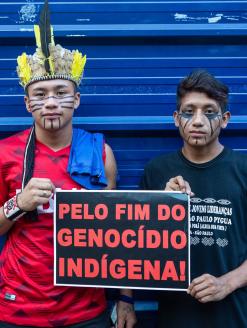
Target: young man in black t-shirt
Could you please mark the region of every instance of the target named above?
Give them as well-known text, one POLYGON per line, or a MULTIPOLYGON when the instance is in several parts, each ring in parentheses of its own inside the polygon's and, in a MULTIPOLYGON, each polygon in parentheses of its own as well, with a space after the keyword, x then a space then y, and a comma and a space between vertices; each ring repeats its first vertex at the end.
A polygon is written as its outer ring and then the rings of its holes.
POLYGON ((177 86, 177 109, 174 114, 175 124, 178 128, 183 141, 183 147, 178 152, 157 157, 146 166, 144 175, 141 184, 142 189, 157 190, 182 191, 188 193, 191 197, 191 272, 192 280, 187 294, 180 292, 164 292, 160 293, 159 310, 159 328, 167 327, 171 328, 176 327, 204 328, 208 327, 241 328, 247 327, 247 200, 247 156, 224 147, 219 141, 220 130, 226 127, 231 114, 227 111, 228 93, 228 88, 206 71, 194 71, 177 86))

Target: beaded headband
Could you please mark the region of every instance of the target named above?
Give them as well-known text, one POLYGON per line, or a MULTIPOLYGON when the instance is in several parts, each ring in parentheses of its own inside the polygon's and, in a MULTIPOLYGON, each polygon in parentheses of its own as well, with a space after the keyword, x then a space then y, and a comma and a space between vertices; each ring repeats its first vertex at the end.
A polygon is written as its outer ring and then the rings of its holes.
POLYGON ((82 53, 77 50, 71 51, 62 47, 59 44, 55 45, 52 26, 50 24, 50 15, 47 0, 45 0, 44 6, 41 12, 39 25, 34 25, 34 30, 37 49, 33 55, 28 55, 24 53, 17 58, 17 73, 20 79, 20 83, 25 89, 32 83, 38 81, 58 79, 64 79, 73 81, 78 87, 82 79, 84 68, 86 61, 86 55, 83 56, 82 53))

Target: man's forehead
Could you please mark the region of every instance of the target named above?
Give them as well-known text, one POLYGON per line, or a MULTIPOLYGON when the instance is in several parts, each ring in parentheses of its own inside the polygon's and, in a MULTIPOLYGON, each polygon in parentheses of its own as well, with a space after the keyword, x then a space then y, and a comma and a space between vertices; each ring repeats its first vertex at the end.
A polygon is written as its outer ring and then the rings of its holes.
POLYGON ((217 101, 209 97, 204 93, 194 92, 193 92, 186 94, 181 100, 181 105, 184 106, 189 106, 196 107, 200 106, 204 107, 213 106, 219 108, 219 105, 217 101))
POLYGON ((45 90, 53 90, 61 88, 74 88, 73 83, 73 82, 66 80, 60 79, 56 79, 54 80, 40 81, 32 83, 28 88, 28 91, 45 90))

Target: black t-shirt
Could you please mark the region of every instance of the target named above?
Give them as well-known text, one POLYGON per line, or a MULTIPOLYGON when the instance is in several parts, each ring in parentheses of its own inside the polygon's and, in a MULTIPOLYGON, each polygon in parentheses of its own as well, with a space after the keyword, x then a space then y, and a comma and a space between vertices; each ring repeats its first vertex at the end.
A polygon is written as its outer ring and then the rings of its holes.
MULTIPOLYGON (((144 175, 141 184, 141 189, 154 190, 164 190, 166 184, 170 178, 180 175, 189 182, 192 190, 195 194, 191 199, 190 211, 191 217, 191 279, 206 273, 216 276, 220 276, 240 266, 247 258, 247 155, 225 148, 214 160, 201 164, 196 164, 189 161, 184 157, 181 151, 167 155, 160 156, 154 159, 146 166, 144 175)), ((159 313, 160 323, 159 327, 180 327, 201 328, 208 327, 241 328, 247 327, 247 288, 243 287, 231 294, 221 301, 202 304, 185 293, 181 292, 164 292, 160 293, 159 313)))

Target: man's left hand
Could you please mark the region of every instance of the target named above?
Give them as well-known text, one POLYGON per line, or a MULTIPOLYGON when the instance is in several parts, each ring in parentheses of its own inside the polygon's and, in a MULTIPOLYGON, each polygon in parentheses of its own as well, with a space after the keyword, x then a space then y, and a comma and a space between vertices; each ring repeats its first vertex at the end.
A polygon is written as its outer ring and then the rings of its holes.
POLYGON ((122 301, 118 301, 117 306, 117 327, 120 328, 133 328, 135 325, 137 321, 133 305, 122 301))
POLYGON ((231 293, 231 291, 224 277, 225 276, 220 277, 216 277, 212 275, 208 274, 203 274, 192 281, 188 289, 188 293, 193 297, 197 299, 200 303, 205 303, 213 301, 219 301, 223 299, 229 294, 231 293))

